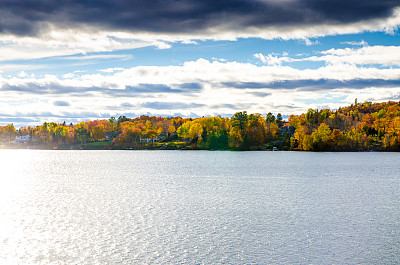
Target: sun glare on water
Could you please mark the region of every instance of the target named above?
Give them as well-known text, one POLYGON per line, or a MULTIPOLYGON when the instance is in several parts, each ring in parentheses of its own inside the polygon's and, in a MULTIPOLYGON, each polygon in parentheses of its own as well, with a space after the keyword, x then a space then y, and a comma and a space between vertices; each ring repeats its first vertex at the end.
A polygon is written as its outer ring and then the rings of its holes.
POLYGON ((27 173, 29 173, 29 169, 32 165, 32 159, 34 154, 29 150, 0 150, 0 185, 1 183, 0 189, 6 191, 14 188, 20 184, 27 177, 27 173))
POLYGON ((2 242, 2 250, 0 250, 0 264, 19 264, 18 260, 12 260, 19 255, 18 252, 24 244, 26 238, 25 229, 21 224, 24 213, 23 205, 26 200, 29 200, 29 195, 35 181, 34 177, 34 159, 39 153, 35 153, 30 150, 0 150, 0 242, 2 242))
POLYGON ((32 184, 35 180, 33 177, 35 173, 34 162, 34 156, 41 155, 37 153, 34 153, 30 150, 0 150, 0 196, 1 200, 0 203, 4 203, 4 200, 9 200, 17 197, 24 196, 24 193, 30 188, 32 184))

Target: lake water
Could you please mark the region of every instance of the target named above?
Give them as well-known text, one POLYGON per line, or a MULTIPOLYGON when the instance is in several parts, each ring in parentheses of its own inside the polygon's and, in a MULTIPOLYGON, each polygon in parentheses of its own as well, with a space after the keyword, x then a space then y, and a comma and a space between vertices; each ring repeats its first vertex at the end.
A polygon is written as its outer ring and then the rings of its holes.
POLYGON ((0 264, 222 264, 400 264, 400 153, 332 153, 286 152, 152 151, 66 151, 0 150, 0 264))

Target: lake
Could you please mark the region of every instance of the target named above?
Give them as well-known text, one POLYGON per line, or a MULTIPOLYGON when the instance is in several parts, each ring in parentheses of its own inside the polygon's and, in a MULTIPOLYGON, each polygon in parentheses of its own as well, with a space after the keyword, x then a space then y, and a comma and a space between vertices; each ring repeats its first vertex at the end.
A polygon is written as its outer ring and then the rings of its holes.
POLYGON ((68 151, 0 150, 0 264, 271 264, 400 264, 400 153, 342 153, 274 152, 184 151, 68 151))

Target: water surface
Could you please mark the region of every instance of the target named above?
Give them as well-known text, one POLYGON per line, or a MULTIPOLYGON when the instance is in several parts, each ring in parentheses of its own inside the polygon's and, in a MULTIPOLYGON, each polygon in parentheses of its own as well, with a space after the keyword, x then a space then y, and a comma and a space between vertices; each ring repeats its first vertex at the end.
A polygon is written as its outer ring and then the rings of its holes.
POLYGON ((0 150, 0 264, 166 264, 171 263, 208 264, 400 264, 400 153, 323 153, 301 152, 222 152, 200 151, 66 151, 0 150))

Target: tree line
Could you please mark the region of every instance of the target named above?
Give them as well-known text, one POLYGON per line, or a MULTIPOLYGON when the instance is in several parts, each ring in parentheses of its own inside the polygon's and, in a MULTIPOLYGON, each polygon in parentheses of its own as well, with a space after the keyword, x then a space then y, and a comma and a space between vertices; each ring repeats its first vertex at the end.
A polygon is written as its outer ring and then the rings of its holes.
POLYGON ((372 103, 367 101, 363 103, 357 103, 357 99, 353 105, 333 111, 328 109, 320 110, 316 110, 310 109, 305 113, 298 116, 292 115, 289 119, 289 124, 295 128, 295 132, 291 140, 291 149, 323 151, 321 150, 340 151, 375 150, 400 151, 400 103, 391 101, 380 103, 372 103))
POLYGON ((275 147, 286 150, 323 151, 344 151, 377 150, 396 151, 400 150, 400 103, 391 101, 380 103, 367 102, 361 103, 356 102, 352 105, 335 110, 325 109, 311 109, 300 115, 290 115, 288 121, 284 121, 280 112, 276 116, 270 112, 266 115, 256 114, 249 114, 245 111, 235 113, 231 118, 223 117, 209 117, 195 118, 142 116, 134 118, 123 117, 100 120, 85 121, 75 124, 45 122, 41 125, 22 127, 17 130, 12 124, 0 127, 0 143, 9 144, 13 142, 16 136, 30 135, 30 144, 47 148, 67 148, 73 146, 84 146, 102 142, 101 148, 113 148, 117 149, 130 148, 141 149, 145 148, 164 147, 173 142, 181 142, 185 149, 246 150, 263 150, 275 147))

